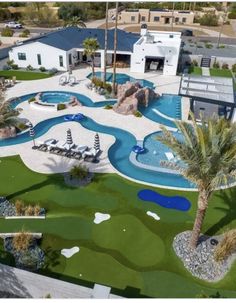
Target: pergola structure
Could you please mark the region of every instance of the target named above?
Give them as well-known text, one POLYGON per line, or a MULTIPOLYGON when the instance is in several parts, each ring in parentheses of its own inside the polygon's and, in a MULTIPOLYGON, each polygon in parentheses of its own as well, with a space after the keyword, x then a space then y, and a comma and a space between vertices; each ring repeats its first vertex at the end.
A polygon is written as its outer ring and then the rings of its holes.
MULTIPOLYGON (((224 115, 226 119, 231 119, 233 115, 236 104, 233 80, 232 78, 221 77, 201 76, 188 74, 182 76, 180 83, 179 91, 179 95, 190 98, 190 108, 193 113, 197 104, 210 104, 214 104, 218 110, 218 114, 224 115)), ((211 110, 211 106, 208 105, 209 114, 214 114, 210 112, 211 110)), ((200 109, 205 110, 205 108, 200 108, 200 109)))

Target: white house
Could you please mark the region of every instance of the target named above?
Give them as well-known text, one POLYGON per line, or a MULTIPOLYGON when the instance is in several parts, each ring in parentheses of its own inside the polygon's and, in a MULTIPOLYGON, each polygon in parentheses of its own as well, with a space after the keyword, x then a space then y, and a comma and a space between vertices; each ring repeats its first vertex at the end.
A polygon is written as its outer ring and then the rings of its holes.
MULTIPOLYGON (((36 69, 43 67, 47 69, 55 68, 60 71, 65 71, 69 70, 70 66, 73 67, 81 62, 89 62, 91 58, 87 58, 84 54, 83 41, 87 38, 96 38, 100 46, 95 56, 95 65, 104 68, 104 29, 68 27, 63 29, 46 34, 39 37, 27 40, 20 45, 14 46, 9 52, 9 59, 14 61, 20 68, 25 68, 30 65, 36 69)), ((180 33, 172 33, 148 31, 146 25, 142 25, 141 35, 126 32, 122 30, 117 29, 117 61, 124 63, 129 66, 132 72, 139 72, 143 73, 151 70, 160 72, 166 75, 175 75, 177 69, 180 46, 181 42, 180 33)), ((107 64, 111 66, 113 61, 114 33, 114 29, 108 31, 108 41, 107 64)))
POLYGON ((141 36, 139 40, 134 44, 133 49, 133 53, 131 57, 131 72, 138 72, 143 73, 152 70, 163 70, 163 75, 176 75, 178 64, 180 50, 181 44, 181 32, 167 32, 149 31, 145 23, 141 27, 141 36))

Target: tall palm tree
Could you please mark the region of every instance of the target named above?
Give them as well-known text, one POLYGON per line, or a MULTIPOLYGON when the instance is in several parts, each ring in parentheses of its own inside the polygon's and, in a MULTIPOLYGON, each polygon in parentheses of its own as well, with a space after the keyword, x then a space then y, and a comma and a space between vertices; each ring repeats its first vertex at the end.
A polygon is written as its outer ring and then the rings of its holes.
POLYGON ((108 14, 109 2, 106 2, 106 14, 105 29, 105 33, 104 50, 104 65, 103 80, 104 84, 106 81, 106 72, 107 56, 107 44, 108 40, 107 42, 108 36, 108 14))
POLYGON ((75 27, 86 28, 86 24, 84 23, 80 17, 75 16, 74 15, 71 19, 65 22, 65 27, 73 27, 71 26, 75 27))
POLYGON ((115 13, 115 21, 114 38, 114 47, 113 64, 113 74, 112 89, 112 93, 115 98, 116 92, 116 59, 117 43, 117 30, 118 14, 118 2, 116 2, 115 13))
POLYGON ((2 92, 0 92, 0 128, 15 126, 19 123, 19 119, 16 117, 19 115, 19 111, 15 109, 13 109, 8 101, 6 101, 2 92))
POLYGON ((93 78, 95 74, 94 63, 95 54, 96 52, 99 48, 100 47, 98 42, 96 38, 87 38, 83 41, 84 53, 86 56, 91 56, 92 66, 92 72, 93 78))
POLYGON ((201 124, 197 125, 191 112, 192 124, 182 121, 176 121, 177 128, 180 130, 183 136, 183 140, 176 139, 174 135, 163 126, 163 136, 156 138, 161 142, 171 148, 177 156, 181 159, 183 163, 172 166, 170 162, 164 164, 170 167, 174 168, 180 172, 185 178, 196 185, 199 192, 197 206, 198 206, 190 243, 191 248, 195 248, 197 245, 206 211, 208 207, 208 203, 213 191, 223 185, 226 185, 236 179, 236 123, 231 123, 223 118, 219 118, 215 117, 207 119, 202 118, 201 124))
POLYGON ((175 6, 175 2, 173 2, 172 10, 172 14, 171 27, 172 32, 173 32, 174 24, 174 12, 175 6))

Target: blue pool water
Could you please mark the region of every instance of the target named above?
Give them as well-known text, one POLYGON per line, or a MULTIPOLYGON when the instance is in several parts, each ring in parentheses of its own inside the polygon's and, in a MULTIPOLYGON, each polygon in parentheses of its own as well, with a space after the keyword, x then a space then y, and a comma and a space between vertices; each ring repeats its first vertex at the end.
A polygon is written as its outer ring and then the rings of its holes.
MULTIPOLYGON (((151 134, 145 137, 143 145, 145 149, 145 153, 144 153, 137 155, 137 160, 142 163, 153 166, 157 167, 161 167, 160 162, 160 161, 164 160, 168 160, 166 156, 165 157, 165 153, 170 151, 168 147, 157 140, 157 137, 161 135, 163 133, 159 131, 151 134)), ((173 132, 174 136, 180 141, 182 136, 181 134, 177 132, 173 132)))
POLYGON ((187 211, 190 209, 191 205, 190 201, 184 197, 178 196, 171 196, 173 197, 162 195, 152 190, 145 189, 138 192, 138 196, 141 200, 155 203, 165 208, 174 209, 182 211, 187 211))
MULTIPOLYGON (((136 138, 130 133, 121 129, 110 127, 96 123, 95 121, 87 117, 83 120, 79 122, 82 126, 90 130, 107 134, 113 135, 116 139, 115 143, 111 146, 108 152, 108 156, 111 163, 119 172, 125 175, 134 179, 159 185, 188 188, 192 187, 187 180, 180 176, 175 175, 166 173, 160 173, 149 171, 144 170, 133 166, 129 160, 129 156, 132 148, 136 143, 136 138)), ((64 119, 65 115, 53 118, 38 123, 35 127, 36 139, 44 134, 53 126, 57 124, 63 123, 67 123, 64 119)), ((25 132, 14 138, 11 138, 0 140, 0 146, 6 146, 23 143, 32 140, 29 136, 29 132, 25 132)))
MULTIPOLYGON (((147 80, 143 79, 136 79, 126 74, 121 73, 117 73, 116 76, 116 83, 120 84, 124 84, 125 83, 128 81, 133 82, 139 82, 143 87, 147 87, 154 88, 154 84, 151 82, 147 80)), ((107 73, 106 74, 106 81, 108 82, 112 82, 113 76, 113 74, 109 72, 107 73)), ((103 74, 103 72, 95 72, 95 76, 99 78, 102 78, 103 74)), ((92 78, 92 73, 87 76, 89 79, 92 78)))
POLYGON ((60 103, 68 103, 70 101, 70 97, 73 96, 72 94, 60 92, 43 92, 40 98, 42 102, 49 103, 57 104, 60 103))
POLYGON ((156 109, 167 116, 173 118, 177 119, 181 119, 181 96, 168 94, 163 94, 158 100, 158 101, 154 103, 154 107, 152 107, 152 109, 156 109))

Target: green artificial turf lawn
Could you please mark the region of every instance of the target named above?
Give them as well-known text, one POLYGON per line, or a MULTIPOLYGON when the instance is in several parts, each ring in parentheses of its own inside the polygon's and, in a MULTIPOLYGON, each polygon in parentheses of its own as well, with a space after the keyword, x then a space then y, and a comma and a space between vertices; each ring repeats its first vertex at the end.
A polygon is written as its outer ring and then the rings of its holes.
POLYGON ((42 72, 26 71, 10 70, 2 71, 4 70, 0 71, 0 77, 11 78, 14 76, 16 77, 16 80, 35 80, 48 78, 52 76, 51 74, 42 72))
POLYGON ((213 76, 227 77, 232 78, 232 75, 230 70, 224 69, 219 69, 211 68, 210 71, 210 75, 213 76))
POLYGON ((202 71, 201 67, 194 66, 190 66, 189 70, 189 74, 200 75, 202 75, 202 71))
MULTIPOLYGON (((0 219, 0 232, 9 232, 18 231, 22 229, 43 233, 41 244, 42 249, 46 252, 46 261, 41 273, 76 283, 83 284, 94 282, 107 285, 117 289, 125 290, 124 295, 156 297, 194 297, 202 292, 212 295, 219 291, 221 295, 228 297, 236 297, 236 261, 224 279, 217 283, 207 283, 193 277, 184 268, 181 261, 177 258, 172 248, 173 239, 177 233, 191 229, 195 217, 197 193, 154 188, 160 193, 167 195, 181 195, 189 199, 193 203, 191 208, 187 213, 163 208, 153 203, 143 202, 137 198, 138 191, 144 188, 152 188, 128 181, 114 174, 97 174, 94 181, 88 186, 84 188, 71 188, 66 186, 61 175, 45 175, 36 173, 28 169, 17 156, 0 159, 0 170, 1 174, 0 195, 7 196, 12 201, 20 198, 27 204, 39 204, 47 209, 47 218, 43 220, 10 220, 0 219), (60 254, 61 249, 79 246, 81 251, 68 260, 60 254), (97 211, 111 214, 111 219, 97 225, 93 223, 94 215, 97 211), (149 210, 156 213, 162 218, 158 222, 145 214, 149 210)), ((218 192, 212 197, 204 223, 203 232, 211 235, 221 233, 228 228, 236 228, 236 212, 235 201, 236 188, 218 192)), ((0 241, 0 262, 9 264, 13 264, 13 258, 5 252, 0 241)))

